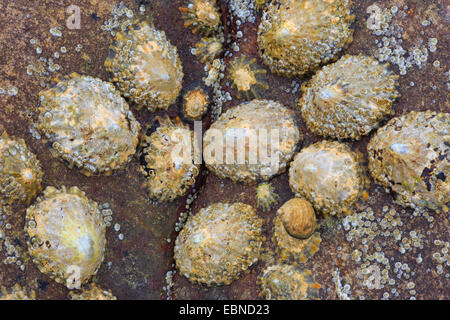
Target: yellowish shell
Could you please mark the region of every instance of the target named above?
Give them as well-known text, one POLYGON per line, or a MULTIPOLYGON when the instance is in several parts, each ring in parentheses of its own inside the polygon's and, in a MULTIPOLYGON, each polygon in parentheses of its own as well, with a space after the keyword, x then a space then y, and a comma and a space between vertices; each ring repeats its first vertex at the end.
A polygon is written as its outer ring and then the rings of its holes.
POLYGON ((395 89, 398 77, 390 72, 387 64, 383 65, 373 58, 360 55, 356 56, 346 55, 336 62, 323 68, 315 74, 309 82, 302 86, 303 95, 299 102, 303 117, 309 129, 315 134, 338 139, 359 139, 378 126, 380 121, 393 113, 392 107, 393 101, 400 95, 395 89))
POLYGON ((41 190, 41 185, 43 173, 39 161, 36 157, 27 147, 23 139, 17 140, 12 139, 4 132, 0 137, 0 202, 8 203, 19 202, 29 204, 41 190))
POLYGON ((103 261, 106 241, 105 235, 106 227, 98 207, 97 203, 87 198, 84 193, 75 186, 67 190, 64 186, 59 190, 49 186, 43 191, 43 196, 37 199, 36 203, 27 209, 25 229, 28 235, 28 249, 30 256, 41 272, 48 275, 59 283, 65 284, 70 289, 86 282, 95 274, 103 261))
POLYGON ((279 196, 278 195, 271 184, 267 182, 262 183, 257 186, 256 190, 256 200, 258 208, 262 209, 264 211, 270 211, 273 207, 277 205, 278 203, 279 196))
POLYGON ((190 217, 175 241, 175 261, 180 273, 191 281, 211 285, 226 285, 237 279, 252 265, 258 261, 263 240, 262 231, 263 220, 257 216, 254 210, 251 206, 241 203, 215 203, 206 208, 202 209, 196 214, 190 217))
POLYGON ((316 228, 316 218, 314 210, 312 206, 309 202, 304 199, 298 198, 293 198, 286 202, 279 210, 280 217, 284 227, 287 232, 293 237, 303 239, 307 239, 312 235, 316 228))
POLYGON ((350 12, 350 0, 278 0, 269 4, 263 15, 258 31, 258 42, 261 56, 265 64, 269 66, 272 72, 289 77, 294 76, 301 76, 309 72, 317 70, 321 64, 325 64, 334 59, 352 40, 353 31, 350 26, 355 17, 350 12))
POLYGON ((8 289, 2 286, 0 288, 0 300, 36 300, 36 294, 34 290, 29 290, 29 292, 18 284, 16 284, 10 289, 8 289))
POLYGON ((267 300, 308 300, 319 299, 319 290, 321 286, 316 283, 312 275, 311 271, 302 269, 297 266, 285 264, 276 264, 266 268, 258 278, 257 283, 262 297, 267 300))
POLYGON ((187 91, 183 96, 183 112, 186 117, 192 120, 201 120, 201 119, 208 109, 210 102, 208 94, 200 87, 196 87, 187 91))
POLYGON ((184 195, 190 187, 194 184, 200 168, 200 164, 194 163, 195 159, 194 149, 197 145, 194 141, 194 133, 178 119, 174 122, 168 118, 163 119, 159 119, 160 126, 150 135, 143 138, 143 147, 141 171, 145 176, 146 180, 144 186, 148 191, 150 198, 159 201, 171 201, 180 196, 184 195))
POLYGON ((301 137, 293 117, 293 113, 279 103, 267 100, 254 100, 231 108, 219 117, 204 134, 203 153, 207 168, 222 178, 229 178, 235 182, 251 184, 260 179, 266 181, 275 175, 285 171, 288 163, 294 154, 301 137), (266 150, 266 153, 260 150, 266 150))
POLYGON ((215 32, 219 32, 221 25, 221 16, 218 8, 216 4, 216 0, 185 0, 185 6, 179 8, 180 11, 184 20, 184 26, 192 28, 192 32, 196 33, 199 31, 203 33, 208 34, 215 32))
POLYGON ((40 92, 41 107, 37 126, 40 132, 48 139, 59 156, 70 164, 80 168, 82 173, 86 175, 100 174, 109 175, 115 170, 124 168, 135 153, 138 142, 138 135, 141 125, 136 121, 125 100, 121 97, 112 84, 93 77, 80 75, 73 73, 67 78, 58 82, 55 86, 47 90, 40 92))
POLYGON ((320 246, 321 240, 320 234, 317 232, 313 233, 309 238, 305 239, 297 238, 290 235, 287 231, 282 220, 282 210, 278 210, 277 214, 274 220, 274 226, 273 241, 276 245, 277 250, 280 254, 281 260, 293 260, 297 262, 304 263, 318 251, 320 246))
POLYGON ((237 91, 238 97, 241 98, 245 97, 247 99, 260 97, 263 91, 268 89, 268 84, 266 78, 267 71, 259 66, 256 62, 256 59, 241 55, 241 56, 232 60, 229 65, 228 77, 231 81, 233 86, 237 91))
POLYGON ((177 48, 168 41, 164 32, 158 30, 144 22, 140 23, 132 25, 125 31, 118 32, 110 47, 111 54, 105 61, 105 69, 111 73, 111 81, 116 84, 123 96, 135 103, 137 108, 145 107, 152 112, 159 109, 166 110, 177 98, 182 88, 183 72, 181 62, 178 56, 177 48))
POLYGON ((450 134, 450 115, 446 113, 427 112, 412 112, 390 120, 386 125, 378 130, 367 146, 369 162, 369 170, 376 182, 387 188, 391 188, 397 196, 396 200, 400 205, 416 208, 442 209, 447 212, 450 199, 450 134))
POLYGON ((292 191, 299 197, 304 197, 313 205, 315 209, 325 214, 338 215, 342 213, 351 213, 351 207, 358 199, 362 192, 363 186, 359 156, 355 153, 345 144, 339 142, 321 141, 310 146, 304 149, 296 155, 289 171, 289 181, 292 191))

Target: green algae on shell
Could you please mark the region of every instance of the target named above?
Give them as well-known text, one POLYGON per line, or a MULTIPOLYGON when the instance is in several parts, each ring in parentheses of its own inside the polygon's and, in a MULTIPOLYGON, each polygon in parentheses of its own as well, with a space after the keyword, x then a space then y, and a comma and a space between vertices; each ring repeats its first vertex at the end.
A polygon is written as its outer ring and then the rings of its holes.
POLYGON ((55 280, 71 289, 88 281, 92 276, 96 274, 103 260, 106 242, 106 227, 98 207, 97 203, 87 198, 84 193, 76 187, 67 188, 63 186, 60 190, 53 187, 47 187, 35 203, 27 209, 26 216, 25 231, 28 237, 28 251, 32 260, 42 273, 46 274, 55 280))
POLYGON ((40 163, 35 154, 30 151, 23 139, 11 139, 5 131, 0 137, 0 202, 12 204, 14 202, 24 203, 29 204, 41 190, 41 185, 43 174, 40 163))
POLYGON ((257 180, 268 180, 275 175, 285 171, 288 163, 294 155, 301 136, 293 117, 293 112, 276 102, 268 100, 252 100, 229 109, 218 118, 204 134, 203 147, 203 155, 207 168, 221 178, 229 178, 234 182, 241 182, 247 184, 256 183, 257 180))
POLYGON ((450 182, 449 178, 450 172, 450 115, 446 113, 438 113, 430 111, 422 112, 413 112, 392 119, 384 126, 380 128, 370 141, 367 147, 369 162, 369 170, 375 181, 386 188, 390 188, 396 195, 396 200, 400 205, 416 208, 442 209, 447 212, 450 195, 450 182))
POLYGON ((193 184, 200 170, 200 166, 195 159, 195 151, 197 147, 194 138, 194 133, 188 126, 183 124, 178 118, 174 121, 167 117, 163 119, 158 118, 159 126, 156 130, 149 135, 144 136, 142 142, 141 171, 146 178, 144 185, 148 192, 150 198, 159 201, 171 201, 180 196, 184 195, 193 184))
POLYGON ((302 86, 303 95, 299 102, 302 114, 308 127, 314 134, 337 139, 359 139, 378 126, 380 122, 387 116, 393 114, 392 106, 393 102, 399 95, 395 88, 397 84, 398 77, 389 70, 387 64, 381 64, 373 58, 361 55, 356 56, 346 55, 334 63, 324 67, 313 76, 311 80, 302 86))
POLYGON ((259 260, 262 243, 264 239, 262 235, 263 220, 256 215, 255 211, 251 206, 241 203, 216 203, 200 210, 197 214, 189 217, 185 225, 179 234, 175 242, 174 254, 176 265, 182 275, 191 281, 211 285, 227 285, 241 276, 254 264, 259 260))
POLYGON ((267 300, 310 300, 319 299, 319 290, 321 286, 315 282, 311 272, 294 265, 284 264, 276 264, 267 267, 259 276, 257 282, 261 296, 267 300))
POLYGON ((349 213, 353 204, 357 201, 361 194, 363 189, 363 184, 361 162, 360 155, 352 151, 349 146, 343 143, 331 141, 320 141, 302 150, 295 157, 291 165, 289 173, 289 181, 291 189, 297 197, 304 197, 313 205, 316 210, 325 214, 338 215, 342 213, 349 213))
POLYGON ((135 103, 137 108, 145 107, 152 112, 159 109, 166 110, 177 98, 182 88, 183 72, 182 65, 177 52, 177 48, 168 41, 164 31, 159 31, 145 22, 130 25, 125 31, 119 31, 110 46, 110 54, 104 63, 106 69, 111 75, 111 80, 117 87, 123 96, 135 103))
POLYGON ((266 182, 262 182, 264 183, 259 184, 256 189, 256 197, 257 207, 264 211, 270 211, 273 207, 277 205, 279 197, 272 185, 273 184, 266 182))
POLYGON ((84 175, 109 175, 115 170, 124 168, 136 152, 140 124, 136 121, 125 100, 121 97, 112 84, 93 77, 79 75, 74 73, 65 79, 58 82, 54 87, 40 92, 41 105, 39 109, 40 113, 37 124, 37 128, 49 141, 51 145, 58 155, 72 166, 79 167, 84 175))
POLYGON ((337 58, 338 54, 352 41, 353 30, 350 28, 355 16, 350 13, 350 0, 280 0, 270 3, 264 13, 258 31, 258 43, 261 56, 265 64, 270 67, 272 72, 289 77, 294 76, 301 76, 309 72, 317 70, 321 64, 327 63, 337 58))
POLYGON ((317 226, 315 212, 312 206, 309 202, 304 199, 300 198, 294 198, 289 200, 280 207, 279 212, 280 217, 284 227, 288 234, 294 237, 302 239, 306 239, 310 237, 314 232, 317 226))

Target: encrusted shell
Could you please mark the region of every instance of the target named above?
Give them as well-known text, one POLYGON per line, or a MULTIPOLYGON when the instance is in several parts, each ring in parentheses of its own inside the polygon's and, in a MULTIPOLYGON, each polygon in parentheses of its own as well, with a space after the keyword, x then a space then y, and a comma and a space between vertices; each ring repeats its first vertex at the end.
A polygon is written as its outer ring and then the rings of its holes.
POLYGON ((171 201, 180 196, 184 195, 189 188, 194 184, 200 169, 199 161, 196 161, 194 150, 200 153, 194 140, 194 132, 189 127, 181 123, 178 117, 175 122, 168 118, 162 119, 158 118, 160 126, 152 133, 148 136, 144 136, 143 141, 143 149, 141 159, 141 172, 145 175, 146 179, 144 186, 148 191, 150 198, 159 201, 171 201))
POLYGON ((36 203, 27 209, 25 229, 28 235, 28 251, 33 261, 42 273, 46 274, 59 283, 65 284, 69 288, 88 281, 97 271, 103 261, 106 241, 105 235, 106 227, 98 207, 97 203, 87 198, 84 193, 76 187, 67 188, 63 186, 60 190, 48 186, 36 203))
MULTIPOLYGON (((318 251, 321 241, 320 233, 315 232, 309 237, 305 239, 295 237, 289 234, 283 221, 283 214, 286 209, 286 204, 281 208, 279 209, 273 223, 274 223, 273 241, 276 245, 277 250, 280 254, 281 260, 293 260, 297 262, 304 263, 318 251)), ((289 202, 287 206, 290 206, 289 202)))
POLYGON ((202 209, 196 214, 190 217, 175 241, 175 261, 180 273, 191 281, 211 285, 226 285, 237 279, 252 265, 258 261, 263 240, 262 231, 263 220, 257 216, 254 210, 251 206, 241 203, 215 203, 206 208, 202 209))
POLYGON ((361 55, 356 56, 346 55, 336 62, 323 68, 313 76, 311 80, 302 86, 303 95, 299 102, 303 117, 308 127, 314 134, 337 139, 359 139, 378 126, 380 121, 393 113, 392 106, 393 102, 399 95, 395 88, 397 83, 398 76, 392 74, 387 64, 381 64, 374 58, 361 55))
POLYGON ((369 162, 369 170, 376 182, 395 192, 397 202, 402 205, 417 208, 443 209, 447 212, 450 199, 450 151, 450 137, 449 133, 450 125, 450 115, 446 113, 427 112, 412 112, 392 119, 383 127, 378 130, 367 146, 369 162))
POLYGON ((60 81, 53 87, 40 93, 41 105, 37 128, 49 141, 54 149, 62 159, 68 161, 71 166, 79 167, 84 175, 100 174, 107 175, 111 174, 113 170, 121 169, 130 161, 136 150, 140 125, 135 119, 126 102, 110 83, 88 76, 83 76, 75 73, 66 79, 60 81))
POLYGON ((240 182, 248 184, 255 183, 259 178, 266 181, 275 175, 285 171, 288 163, 294 154, 301 137, 291 112, 279 103, 267 100, 254 100, 231 108, 220 116, 205 133, 204 140, 203 153, 207 168, 222 178, 229 178, 234 182, 240 182))
POLYGON ((159 109, 166 109, 175 102, 182 88, 183 72, 181 62, 178 56, 177 48, 168 41, 164 32, 158 30, 144 22, 129 26, 127 30, 118 32, 110 47, 110 54, 105 63, 106 70, 111 73, 111 81, 114 82, 124 97, 136 103, 137 108, 145 107, 152 111, 159 109))
POLYGON ((183 113, 188 119, 193 120, 200 120, 207 111, 210 103, 209 94, 199 86, 195 86, 186 90, 183 94, 183 113))
POLYGON ((333 215, 350 212, 350 208, 357 200, 362 192, 363 186, 359 156, 355 153, 344 143, 328 141, 321 141, 310 146, 304 149, 296 155, 289 171, 289 181, 292 191, 299 197, 304 197, 313 205, 315 209, 323 213, 333 215))
POLYGON ((268 89, 268 84, 266 78, 267 71, 258 65, 255 58, 250 58, 242 54, 241 56, 233 59, 229 64, 228 71, 228 76, 233 86, 237 91, 238 98, 244 97, 248 99, 251 98, 260 97, 262 92, 268 89))
POLYGON ((28 148, 23 139, 16 140, 12 139, 4 132, 0 137, 0 202, 10 203, 19 202, 29 204, 41 190, 41 185, 43 173, 39 161, 33 153, 28 148))
POLYGON ((196 33, 199 31, 203 33, 208 34, 220 31, 221 27, 221 16, 218 8, 216 4, 216 0, 185 0, 185 6, 179 8, 180 11, 185 22, 184 23, 184 27, 191 27, 193 32, 196 33))
POLYGON ((284 227, 287 232, 293 237, 303 239, 307 239, 312 235, 316 228, 316 218, 314 210, 312 206, 309 202, 304 199, 298 198, 293 198, 286 202, 279 210, 280 217, 284 227))
POLYGON ((269 66, 272 72, 289 77, 294 76, 301 76, 306 73, 317 70, 319 66, 333 60, 352 40, 353 30, 350 28, 355 16, 350 13, 350 0, 281 0, 270 3, 263 15, 258 31, 258 42, 261 56, 265 64, 269 66))
POLYGON ((0 300, 35 300, 36 298, 36 294, 34 290, 29 290, 29 292, 24 288, 23 288, 18 284, 17 283, 10 289, 8 289, 2 286, 0 288, 0 300))
POLYGON ((92 283, 86 288, 82 289, 79 291, 72 291, 69 293, 71 300, 117 300, 117 298, 112 294, 111 290, 104 290, 100 288, 94 283, 92 283))
POLYGON ((262 297, 267 300, 308 300, 319 299, 319 290, 321 286, 316 283, 312 275, 311 271, 302 269, 297 266, 285 264, 276 264, 266 268, 258 278, 257 283, 262 297))

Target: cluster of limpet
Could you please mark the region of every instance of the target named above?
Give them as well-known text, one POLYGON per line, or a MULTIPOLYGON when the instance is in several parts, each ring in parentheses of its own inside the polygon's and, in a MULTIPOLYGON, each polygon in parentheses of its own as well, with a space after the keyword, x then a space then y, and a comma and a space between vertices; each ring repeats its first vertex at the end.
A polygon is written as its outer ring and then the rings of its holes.
POLYGON ((318 251, 321 241, 320 233, 315 232, 316 226, 316 220, 314 211, 309 203, 302 199, 294 198, 285 203, 277 212, 274 222, 274 228, 273 239, 282 260, 292 259, 297 262, 304 263, 318 251))
POLYGON ((367 147, 369 162, 369 171, 376 182, 387 188, 391 188, 396 194, 396 201, 402 205, 417 208, 443 209, 443 211, 448 211, 448 205, 450 201, 450 134, 450 115, 446 113, 438 113, 430 111, 424 112, 412 112, 392 119, 383 127, 378 130, 376 134, 370 141, 367 147))
POLYGON ((355 16, 350 13, 350 0, 280 0, 270 3, 264 13, 258 31, 258 43, 261 56, 265 64, 269 66, 272 72, 289 77, 294 76, 301 76, 309 72, 317 70, 319 66, 332 60, 352 41, 353 30, 350 28, 355 16))
POLYGON ((234 182, 240 182, 248 184, 254 183, 258 180, 268 181, 271 177, 285 171, 288 163, 294 155, 301 136, 293 117, 292 112, 277 102, 266 100, 253 100, 234 107, 221 115, 204 134, 203 147, 203 153, 207 168, 221 178, 229 178, 234 182))
POLYGON ((0 300, 35 300, 36 298, 36 294, 34 290, 30 290, 29 292, 18 284, 17 283, 10 289, 8 289, 2 286, 0 288, 0 300))
POLYGON ((277 205, 279 197, 272 185, 273 184, 266 182, 262 182, 264 183, 259 184, 257 188, 256 189, 256 199, 257 207, 263 210, 264 211, 270 211, 273 207, 277 205))
POLYGON ((9 203, 20 202, 29 204, 41 190, 41 185, 43 173, 39 161, 36 157, 28 148, 23 139, 17 140, 11 139, 5 131, 0 137, 0 202, 9 203))
POLYGON ((215 203, 206 208, 200 210, 197 214, 189 217, 184 227, 178 236, 175 243, 174 255, 177 267, 183 275, 191 281, 211 285, 227 285, 237 279, 247 271, 249 267, 259 260, 263 239, 262 232, 263 220, 256 215, 255 211, 251 206, 241 203, 215 203))
POLYGON ((194 33, 200 32, 206 34, 214 33, 219 31, 221 26, 221 16, 218 8, 216 4, 216 0, 185 0, 185 6, 179 8, 180 11, 185 22, 184 23, 184 27, 190 27, 194 33))
POLYGON ((200 41, 196 43, 195 47, 192 52, 197 56, 202 63, 212 62, 213 60, 217 58, 222 54, 223 50, 223 44, 224 40, 223 37, 211 36, 213 37, 203 37, 200 41))
POLYGON ((42 273, 46 274, 58 282, 72 288, 82 284, 90 279, 97 271, 103 261, 106 241, 105 235, 106 227, 98 207, 97 203, 87 198, 84 193, 76 187, 67 188, 63 186, 60 190, 53 187, 48 187, 43 191, 43 196, 37 199, 36 203, 27 209, 25 229, 28 236, 28 251, 33 261, 42 273))
POLYGON ((49 89, 40 92, 40 112, 37 124, 37 128, 49 141, 52 147, 60 157, 68 162, 70 166, 75 166, 81 169, 82 173, 86 175, 102 174, 107 175, 111 174, 113 170, 121 169, 130 161, 136 150, 140 125, 135 119, 126 102, 110 83, 88 76, 84 76, 73 73, 49 89))
POLYGON ((199 86, 194 87, 186 90, 183 94, 183 102, 182 107, 183 113, 188 119, 193 120, 201 120, 201 119, 208 109, 210 103, 210 99, 208 94, 203 88, 199 86))
POLYGON ((381 120, 393 113, 392 106, 393 102, 399 95, 395 88, 397 83, 398 76, 393 74, 388 68, 388 64, 381 64, 374 58, 361 55, 356 56, 346 55, 334 63, 324 67, 313 76, 311 80, 302 86, 303 95, 299 102, 303 117, 308 127, 314 134, 339 139, 359 139, 378 126, 381 120))
POLYGON ((171 201, 180 196, 184 195, 189 188, 194 184, 196 178, 199 173, 200 166, 196 160, 194 152, 197 148, 197 144, 194 140, 194 133, 188 126, 183 124, 178 118, 173 121, 167 117, 163 119, 158 118, 159 126, 156 130, 149 135, 143 137, 142 145, 141 166, 141 171, 146 178, 144 185, 148 192, 150 198, 159 201, 171 201))
POLYGON ((164 31, 159 31, 145 22, 141 22, 129 26, 127 30, 118 32, 110 47, 110 54, 104 64, 107 71, 111 73, 111 81, 114 82, 124 97, 135 103, 137 108, 145 107, 152 112, 160 109, 165 110, 174 103, 182 88, 183 70, 176 48, 168 41, 164 31))
POLYGON ((360 164, 361 160, 359 154, 355 153, 344 143, 328 141, 321 141, 310 146, 304 149, 296 155, 291 165, 289 173, 289 182, 292 190, 296 196, 306 198, 313 205, 315 209, 325 214, 337 215, 343 213, 350 213, 352 205, 356 202, 363 190, 362 171, 360 164))
POLYGON ((257 282, 260 292, 260 296, 267 300, 314 300, 319 299, 319 289, 322 287, 316 283, 312 275, 311 271, 302 269, 297 266, 286 264, 276 264, 266 268, 258 278, 257 282))
POLYGON ((92 283, 86 288, 79 291, 72 291, 69 293, 71 300, 117 300, 117 298, 112 294, 111 290, 104 290, 99 287, 94 283, 92 283))
POLYGON ((256 62, 256 59, 241 55, 241 56, 232 60, 229 65, 228 77, 231 82, 233 87, 237 90, 237 94, 239 98, 248 98, 260 97, 263 90, 268 90, 268 84, 266 78, 267 71, 259 66, 256 62))

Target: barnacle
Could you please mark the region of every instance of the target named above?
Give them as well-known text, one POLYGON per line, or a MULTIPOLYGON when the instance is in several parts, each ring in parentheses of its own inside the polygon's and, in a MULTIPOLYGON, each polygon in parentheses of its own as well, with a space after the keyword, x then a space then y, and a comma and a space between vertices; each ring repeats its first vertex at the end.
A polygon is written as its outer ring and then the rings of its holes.
POLYGON ((36 294, 34 290, 27 290, 16 283, 11 289, 8 289, 2 286, 0 288, 0 300, 35 300, 36 298, 36 294))
POLYGON ((272 72, 289 77, 294 76, 301 76, 308 72, 317 70, 321 64, 324 64, 336 58, 343 48, 351 42, 353 31, 350 26, 355 17, 350 12, 350 0, 278 0, 268 5, 258 29, 258 42, 261 56, 265 64, 269 66, 272 72))
POLYGON ((268 88, 267 80, 265 76, 267 71, 256 64, 256 59, 241 55, 241 56, 232 60, 229 65, 228 77, 232 83, 233 87, 237 89, 239 98, 243 97, 248 98, 260 97, 263 90, 268 88))
POLYGON ((203 154, 207 168, 222 178, 229 178, 234 182, 240 182, 248 184, 254 183, 259 179, 267 181, 273 176, 286 170, 287 165, 293 156, 301 137, 291 111, 276 102, 267 100, 252 100, 252 101, 233 107, 219 117, 204 134, 203 154))
POLYGON ((223 37, 211 36, 213 37, 203 37, 200 41, 196 43, 195 48, 193 52, 199 59, 203 63, 211 62, 222 54, 223 50, 223 44, 224 40, 223 37))
POLYGON ((430 111, 424 112, 412 112, 392 119, 383 127, 379 129, 376 134, 370 141, 367 147, 369 162, 369 171, 376 182, 387 188, 391 188, 396 194, 396 200, 400 205, 416 208, 442 209, 447 210, 450 197, 450 185, 449 181, 450 169, 450 147, 449 143, 450 115, 446 113, 438 113, 430 111))
POLYGON ((343 213, 351 213, 350 208, 357 200, 362 192, 363 187, 360 155, 351 151, 347 145, 339 142, 322 141, 309 146, 296 155, 289 171, 289 181, 292 191, 299 197, 305 197, 313 205, 315 209, 325 214, 337 215, 343 213))
POLYGON ((92 283, 86 288, 84 288, 78 291, 72 291, 69 293, 71 300, 117 300, 117 298, 112 294, 111 290, 104 290, 100 288, 94 283, 92 283))
POLYGON ((314 212, 312 217, 309 212, 299 211, 305 209, 304 204, 301 199, 291 199, 282 206, 277 212, 274 222, 273 242, 276 244, 277 250, 280 254, 282 260, 287 260, 292 259, 297 262, 304 263, 318 251, 321 241, 320 233, 315 232, 315 217, 314 212))
POLYGON ((148 191, 150 198, 160 201, 173 201, 176 197, 184 195, 190 186, 194 184, 200 168, 200 165, 195 162, 194 152, 197 145, 194 141, 194 133, 177 118, 174 122, 167 117, 163 119, 158 118, 160 126, 153 132, 143 138, 143 148, 141 160, 141 171, 145 175, 146 179, 144 186, 148 191))
POLYGON ((201 120, 202 116, 207 112, 210 101, 208 93, 200 86, 195 86, 191 88, 187 88, 183 94, 183 114, 188 118, 192 120, 201 120))
POLYGON ((60 81, 53 87, 40 93, 41 104, 37 128, 49 141, 53 148, 62 159, 68 161, 69 165, 79 167, 84 175, 100 174, 109 175, 114 170, 121 169, 130 161, 136 150, 140 125, 135 119, 126 102, 110 83, 88 76, 82 76, 74 73, 69 77, 60 81))
POLYGON ((259 184, 257 188, 256 189, 256 200, 258 208, 262 209, 264 211, 270 211, 273 207, 277 205, 278 203, 279 196, 275 193, 275 191, 273 187, 270 183, 266 182, 259 184))
POLYGON ((183 275, 191 281, 211 285, 226 285, 237 279, 252 265, 258 261, 263 240, 262 229, 263 220, 257 216, 254 210, 251 206, 241 203, 215 203, 201 210, 196 214, 189 217, 184 227, 178 236, 175 243, 174 255, 177 267, 183 275))
POLYGON ((323 68, 315 74, 309 82, 302 86, 303 95, 299 102, 303 117, 311 131, 316 134, 337 139, 359 139, 378 126, 379 122, 389 115, 393 113, 392 106, 393 102, 399 95, 395 88, 398 77, 390 72, 387 64, 383 65, 373 58, 360 55, 356 56, 346 55, 336 62, 323 68))
POLYGON ((185 21, 183 26, 192 28, 193 32, 196 33, 199 31, 202 33, 208 34, 219 31, 221 26, 221 18, 219 10, 216 4, 216 0, 185 0, 185 6, 179 8, 180 12, 182 13, 182 17, 185 21))
POLYGON ((302 269, 297 266, 285 264, 276 264, 266 268, 258 278, 257 283, 262 297, 267 300, 308 300, 319 299, 319 289, 322 287, 316 283, 312 275, 311 271, 302 269))
POLYGON ((111 81, 114 82, 124 97, 136 103, 137 108, 145 107, 152 112, 159 109, 166 110, 177 98, 182 88, 183 71, 176 47, 171 44, 163 31, 159 31, 145 22, 130 25, 127 30, 118 32, 110 47, 110 54, 104 63, 107 71, 111 73, 111 81))
POLYGON ((11 139, 5 131, 0 137, 0 202, 11 203, 17 201, 29 204, 41 190, 41 185, 43 173, 39 161, 36 157, 27 147, 23 139, 17 140, 11 139))
POLYGON ((69 289, 82 284, 90 279, 97 271, 103 261, 106 241, 105 235, 106 227, 98 207, 97 203, 87 198, 84 193, 76 187, 67 188, 63 186, 60 190, 53 187, 48 187, 43 191, 43 196, 37 199, 36 203, 27 209, 26 216, 25 230, 28 235, 28 251, 33 261, 42 273, 46 274, 59 283, 65 284, 69 289))

